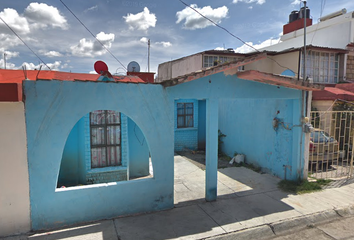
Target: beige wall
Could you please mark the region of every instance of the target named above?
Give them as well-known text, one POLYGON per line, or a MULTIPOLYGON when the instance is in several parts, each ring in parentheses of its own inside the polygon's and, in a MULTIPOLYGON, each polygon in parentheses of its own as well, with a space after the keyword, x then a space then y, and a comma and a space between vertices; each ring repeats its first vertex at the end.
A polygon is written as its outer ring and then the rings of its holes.
POLYGON ((313 100, 312 103, 312 107, 316 108, 318 112, 319 111, 332 111, 332 109, 331 105, 333 104, 333 100, 313 100))
POLYGON ((189 57, 184 58, 179 61, 173 62, 172 65, 172 78, 173 78, 187 74, 197 71, 202 69, 202 54, 197 54, 189 57))
POLYGON ((27 232, 30 230, 30 214, 29 191, 29 183, 27 159, 26 138, 24 106, 23 102, 8 103, 4 102, 0 102, 0 236, 3 236, 27 232))
POLYGON ((268 73, 276 74, 280 74, 286 70, 286 68, 287 68, 295 72, 297 77, 298 68, 299 56, 299 52, 297 51, 293 51, 295 52, 290 52, 273 56, 268 56, 268 58, 257 61, 252 63, 245 66, 245 70, 255 70, 268 73))
POLYGON ((157 82, 161 82, 173 78, 194 72, 202 69, 202 54, 200 53, 201 54, 196 54, 172 61, 163 63, 158 65, 158 75, 156 81, 157 82))

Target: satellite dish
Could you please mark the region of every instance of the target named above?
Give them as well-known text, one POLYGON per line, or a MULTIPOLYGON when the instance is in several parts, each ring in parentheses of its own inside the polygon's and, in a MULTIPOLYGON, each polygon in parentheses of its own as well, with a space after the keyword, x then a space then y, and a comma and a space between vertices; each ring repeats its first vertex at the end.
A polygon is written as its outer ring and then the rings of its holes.
POLYGON ((94 68, 97 73, 100 74, 103 72, 108 71, 108 67, 105 62, 101 61, 96 61, 94 65, 94 68))
POLYGON ((128 65, 128 72, 140 72, 140 66, 137 62, 133 61, 131 61, 128 65))

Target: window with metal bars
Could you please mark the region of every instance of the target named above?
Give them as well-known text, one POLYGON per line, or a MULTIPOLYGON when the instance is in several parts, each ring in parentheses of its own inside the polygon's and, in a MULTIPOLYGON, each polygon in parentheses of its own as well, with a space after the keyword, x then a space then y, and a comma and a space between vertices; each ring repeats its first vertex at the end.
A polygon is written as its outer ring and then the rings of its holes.
POLYGON ((194 127, 193 104, 194 103, 177 103, 177 128, 189 128, 194 127))
POLYGON ((203 58, 203 68, 210 67, 220 64, 222 64, 226 62, 231 62, 236 60, 236 57, 217 56, 216 56, 206 55, 203 58))
POLYGON ((115 111, 105 110, 98 110, 90 113, 90 129, 91 151, 91 168, 99 168, 113 166, 117 166, 121 165, 121 130, 120 113, 115 111))
MULTIPOLYGON (((309 51, 307 55, 306 68, 307 76, 313 79, 313 82, 317 83, 321 83, 330 84, 338 83, 339 75, 339 54, 335 53, 331 53, 314 51, 309 51)), ((301 60, 301 76, 303 76, 303 63, 301 60)), ((303 60, 303 58, 300 59, 303 60)))

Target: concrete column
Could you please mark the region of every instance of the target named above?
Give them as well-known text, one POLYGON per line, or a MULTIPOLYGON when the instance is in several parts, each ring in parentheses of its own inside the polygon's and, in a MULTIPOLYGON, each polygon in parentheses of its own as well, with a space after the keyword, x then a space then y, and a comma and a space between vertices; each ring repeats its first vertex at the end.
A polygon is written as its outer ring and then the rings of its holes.
MULTIPOLYGON (((307 179, 308 177, 308 173, 309 157, 309 153, 310 137, 310 133, 307 133, 303 135, 305 135, 304 146, 304 164, 303 168, 302 179, 307 179)), ((309 91, 307 97, 307 111, 306 118, 307 116, 310 120, 311 118, 311 111, 312 95, 312 91, 309 91)))
MULTIPOLYGON (((292 131, 293 133, 293 137, 292 139, 293 143, 292 154, 292 158, 291 169, 286 169, 287 173, 286 174, 286 179, 289 180, 297 180, 302 175, 303 171, 303 160, 304 140, 304 136, 302 133, 302 127, 293 127, 292 131)), ((301 110, 301 101, 303 100, 294 99, 293 102, 293 124, 296 125, 300 125, 301 123, 301 119, 302 115, 301 110)))
POLYGON ((217 197, 217 174, 218 152, 218 99, 207 99, 206 104, 206 178, 206 182, 205 195, 206 201, 215 201, 217 197))

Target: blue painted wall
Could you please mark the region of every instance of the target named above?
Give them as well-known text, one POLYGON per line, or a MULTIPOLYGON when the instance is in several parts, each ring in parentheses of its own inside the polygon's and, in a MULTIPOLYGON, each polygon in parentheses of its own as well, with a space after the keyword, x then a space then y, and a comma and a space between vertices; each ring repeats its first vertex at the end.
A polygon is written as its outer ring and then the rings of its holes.
MULTIPOLYGON (((284 165, 288 166, 292 166, 293 143, 293 139, 295 132, 299 127, 295 127, 291 130, 287 130, 281 125, 276 132, 273 128, 272 122, 275 116, 283 121, 290 127, 294 125, 298 125, 300 121, 300 115, 295 122, 293 116, 294 112, 293 105, 296 100, 286 99, 222 99, 219 104, 219 129, 227 136, 223 139, 224 143, 222 147, 223 151, 229 156, 233 156, 235 152, 245 154, 247 163, 251 163, 262 167, 265 172, 271 173, 281 178, 284 178, 285 170, 284 165)), ((296 173, 287 168, 287 179, 296 179, 296 173)))
POLYGON ((32 229, 36 230, 50 228, 75 223, 108 218, 128 214, 173 208, 173 148, 173 100, 169 99, 162 86, 143 84, 129 84, 102 82, 24 81, 24 93, 26 97, 26 120, 30 190, 31 215, 32 229), (62 154, 68 135, 79 119, 86 114, 97 109, 110 109, 123 112, 139 125, 149 144, 155 173, 153 178, 83 186, 60 189, 56 189, 62 154))
POLYGON ((198 100, 194 99, 180 99, 175 101, 175 112, 174 116, 175 120, 174 122, 175 132, 175 151, 192 150, 197 150, 198 146, 198 100), (185 128, 177 128, 177 103, 193 103, 193 115, 194 113, 193 119, 194 123, 193 127, 185 128))
POLYGON ((129 162, 129 177, 132 178, 147 176, 149 175, 149 148, 148 143, 143 133, 137 124, 132 120, 128 117, 128 128, 129 162))
POLYGON ((69 186, 78 185, 79 183, 79 173, 80 169, 79 162, 79 150, 78 152, 79 137, 78 128, 79 130, 78 124, 76 124, 71 131, 66 142, 64 150, 60 167, 60 171, 58 179, 58 187, 65 186, 69 186))

